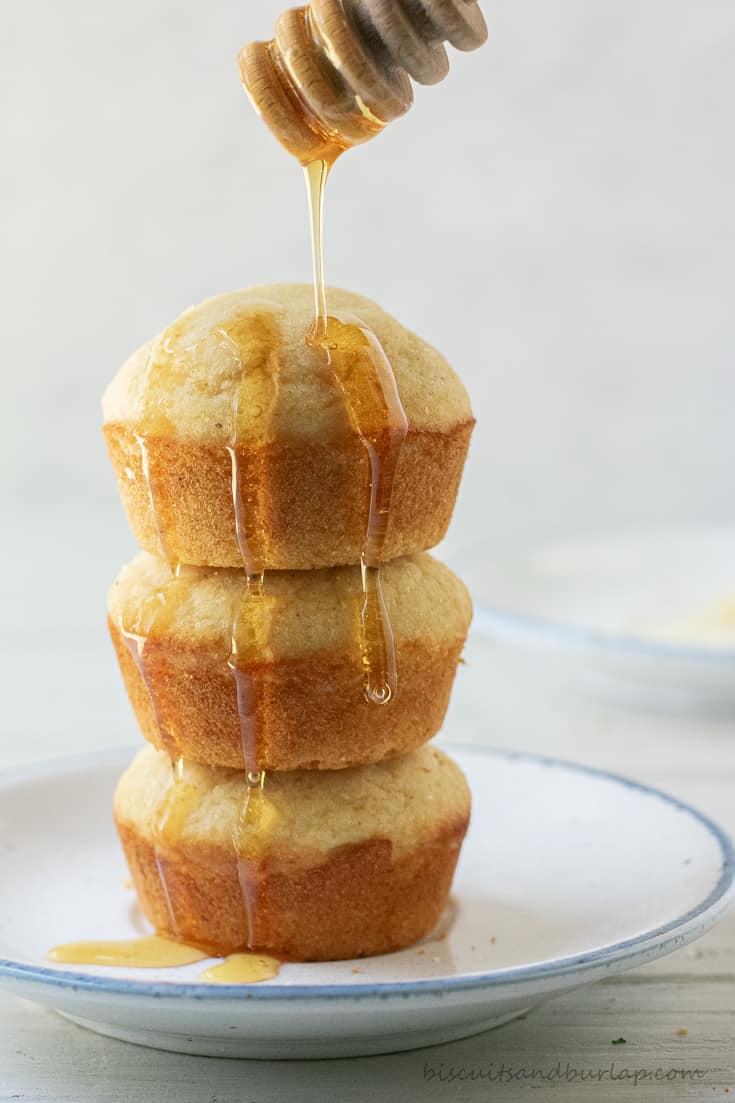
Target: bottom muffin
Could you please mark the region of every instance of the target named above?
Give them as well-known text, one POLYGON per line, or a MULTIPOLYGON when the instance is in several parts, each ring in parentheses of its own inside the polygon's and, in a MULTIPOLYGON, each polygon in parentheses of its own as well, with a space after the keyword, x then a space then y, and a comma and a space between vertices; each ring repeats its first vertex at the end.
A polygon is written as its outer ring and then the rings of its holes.
POLYGON ((431 930, 444 908, 470 812, 470 793, 461 770, 445 754, 428 745, 398 759, 335 771, 296 771, 267 774, 263 790, 247 788, 244 772, 180 762, 174 771, 166 754, 149 747, 138 754, 119 782, 115 799, 115 820, 142 909, 157 931, 223 954, 250 947, 292 960, 324 960, 357 957, 393 951, 412 944, 431 930))

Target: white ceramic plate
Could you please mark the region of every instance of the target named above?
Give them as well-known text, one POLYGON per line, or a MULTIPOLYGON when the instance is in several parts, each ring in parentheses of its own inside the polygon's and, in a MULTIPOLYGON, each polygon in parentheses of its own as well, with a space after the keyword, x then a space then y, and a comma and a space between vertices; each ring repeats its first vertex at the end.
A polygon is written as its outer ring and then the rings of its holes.
POLYGON ((648 700, 652 704, 735 710, 735 528, 657 530, 557 542, 496 561, 479 560, 469 552, 456 558, 460 574, 468 580, 477 604, 474 629, 527 661, 530 648, 542 653, 544 670, 555 682, 567 682, 576 689, 648 700))
POLYGON ((666 795, 607 774, 553 760, 499 751, 449 748, 469 776, 474 795, 473 821, 460 861, 452 900, 433 937, 406 951, 357 961, 284 965, 277 979, 250 986, 213 986, 196 983, 204 963, 169 971, 49 965, 44 954, 51 945, 70 940, 131 937, 144 932, 111 821, 111 799, 116 777, 132 752, 67 760, 7 774, 0 779, 0 876, 3 904, 0 920, 0 982, 19 995, 52 1007, 93 1030, 141 1044, 190 1053, 271 1058, 326 1057, 389 1052, 456 1039, 492 1027, 567 989, 650 961, 700 936, 724 913, 734 894, 735 857, 730 839, 706 817, 666 795))

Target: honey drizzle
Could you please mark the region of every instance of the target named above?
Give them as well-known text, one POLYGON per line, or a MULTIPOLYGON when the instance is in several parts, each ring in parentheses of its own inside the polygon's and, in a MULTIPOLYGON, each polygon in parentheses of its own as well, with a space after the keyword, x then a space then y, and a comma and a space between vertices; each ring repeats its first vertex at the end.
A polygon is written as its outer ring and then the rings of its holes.
MULTIPOLYGON (((257 688, 245 667, 261 655, 267 634, 267 604, 264 577, 266 531, 263 522, 263 505, 267 487, 262 454, 248 434, 258 437, 261 418, 272 412, 277 396, 279 331, 274 319, 281 304, 253 300, 237 317, 196 342, 178 346, 176 327, 170 328, 152 348, 148 363, 147 396, 142 433, 137 436, 152 511, 164 554, 170 559, 170 542, 167 538, 166 512, 151 460, 149 437, 171 434, 172 424, 165 412, 166 366, 172 374, 186 370, 186 359, 206 354, 205 342, 214 339, 217 355, 228 354, 236 380, 232 434, 227 450, 230 463, 234 522, 245 574, 245 588, 233 606, 228 663, 236 693, 246 787, 233 835, 247 931, 247 946, 251 946, 256 936, 256 883, 259 849, 252 840, 267 820, 267 803, 263 795, 265 772, 258 769, 256 740, 257 688)), ((172 760, 172 781, 154 813, 153 833, 156 863, 174 937, 186 939, 187 917, 176 914, 167 865, 166 851, 181 832, 198 799, 198 791, 187 779, 187 766, 167 728, 160 720, 161 707, 155 684, 146 674, 145 652, 152 620, 138 636, 120 628, 146 685, 163 745, 172 760)), ((152 596, 171 612, 168 589, 152 596)), ((175 578, 182 570, 176 566, 175 578)))
POLYGON ((171 762, 173 769, 171 783, 155 810, 152 827, 156 867, 167 907, 172 934, 179 941, 187 941, 187 916, 181 913, 174 903, 177 897, 171 890, 170 878, 167 869, 167 852, 180 836, 186 822, 198 802, 198 789, 187 779, 187 764, 182 756, 171 762))
POLYGON ((259 629, 264 627, 258 616, 259 610, 253 606, 253 602, 258 602, 261 612, 265 612, 265 571, 252 575, 245 572, 244 594, 237 594, 231 618, 231 643, 227 664, 232 676, 236 692, 243 763, 249 785, 262 786, 262 779, 258 770, 256 737, 257 725, 257 689, 252 677, 243 667, 243 662, 253 658, 258 641, 257 636, 263 636, 259 629))
POLYGON ((233 610, 231 650, 228 663, 234 682, 237 695, 243 762, 245 773, 245 791, 239 807, 233 833, 233 839, 246 923, 248 948, 257 943, 257 883, 264 831, 266 827, 268 804, 264 792, 266 773, 259 768, 257 759, 258 689, 251 674, 243 667, 262 656, 268 634, 268 604, 264 581, 265 571, 252 576, 246 572, 244 592, 238 596, 233 610))
POLYGON ((333 163, 322 159, 312 161, 304 166, 304 173, 307 190, 311 239, 314 301, 314 328, 319 333, 326 329, 327 317, 326 293, 324 277, 323 238, 323 217, 326 182, 333 163))
POLYGON ((175 727, 166 717, 165 696, 162 687, 166 683, 161 673, 153 671, 149 656, 151 640, 169 628, 181 601, 185 598, 188 588, 185 581, 188 572, 178 564, 168 581, 145 599, 139 618, 138 631, 126 628, 121 617, 118 622, 118 628, 136 665, 149 697, 158 732, 159 742, 171 760, 173 769, 172 783, 155 810, 152 827, 155 860, 172 930, 178 938, 185 927, 174 906, 165 867, 167 835, 171 822, 182 823, 191 807, 192 795, 183 780, 184 764, 175 727))
POLYGON ((177 563, 176 558, 171 552, 169 532, 171 525, 170 509, 162 493, 157 467, 156 449, 151 450, 151 442, 170 434, 172 423, 156 400, 155 390, 152 386, 163 355, 166 351, 165 333, 151 344, 146 369, 146 398, 140 430, 134 434, 140 452, 142 473, 146 484, 150 507, 163 556, 172 568, 177 563))
MULTIPOLYGON (((265 526, 263 517, 268 475, 261 457, 260 467, 253 462, 242 464, 247 394, 244 389, 251 375, 258 373, 269 382, 273 406, 277 400, 279 331, 272 311, 249 318, 247 368, 240 358, 240 386, 235 393, 232 440, 228 450, 231 463, 233 505, 237 536, 245 573, 244 592, 236 599, 231 620, 231 643, 228 665, 235 685, 245 780, 245 792, 239 807, 233 837, 249 947, 257 943, 257 889, 259 868, 267 819, 268 802, 263 793, 266 775, 259 767, 257 752, 259 714, 257 686, 247 667, 260 660, 267 642, 269 609, 265 579, 265 526)), ((235 347, 236 356, 241 357, 241 344, 235 347)))
POLYGON ((184 569, 178 565, 172 572, 170 578, 145 599, 140 613, 136 631, 127 628, 120 616, 117 627, 137 668, 148 694, 157 728, 160 745, 173 760, 179 756, 179 744, 173 720, 168 718, 163 697, 155 688, 157 680, 151 666, 149 654, 151 638, 164 631, 173 618, 179 601, 186 591, 184 569))
POLYGON ((408 425, 391 366, 376 336, 357 319, 341 313, 327 314, 323 258, 323 210, 325 186, 332 165, 327 160, 316 160, 304 167, 309 205, 312 247, 315 317, 306 341, 321 353, 343 396, 351 424, 367 453, 370 467, 370 492, 367 526, 361 557, 362 606, 360 616, 360 639, 366 699, 373 704, 388 704, 398 690, 394 634, 383 595, 380 572, 389 520, 395 477, 408 425))
MULTIPOLYGON (((232 835, 247 931, 245 945, 249 948, 255 947, 258 937, 257 914, 257 891, 259 871, 264 851, 264 842, 272 809, 263 791, 265 783, 265 770, 251 769, 245 771, 245 785, 232 835)), ((170 785, 154 812, 153 832, 156 866, 166 902, 173 937, 184 942, 192 940, 187 916, 178 912, 174 904, 176 897, 171 891, 170 875, 167 869, 167 850, 179 841, 187 820, 198 804, 201 793, 190 777, 191 766, 181 757, 173 765, 173 774, 170 785)))
POLYGON ((151 511, 158 535, 162 552, 167 562, 171 563, 171 556, 168 537, 168 525, 163 516, 160 505, 161 496, 153 491, 156 483, 156 475, 152 471, 150 448, 147 438, 136 432, 134 436, 140 452, 142 472, 146 483, 151 511))

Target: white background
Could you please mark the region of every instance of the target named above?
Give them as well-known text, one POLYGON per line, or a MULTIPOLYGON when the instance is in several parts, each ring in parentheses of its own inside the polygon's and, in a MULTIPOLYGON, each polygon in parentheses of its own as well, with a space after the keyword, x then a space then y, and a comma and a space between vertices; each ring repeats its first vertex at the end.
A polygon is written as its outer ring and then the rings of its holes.
MULTIPOLYGON (((487 6, 490 41, 478 54, 452 54, 450 75, 440 87, 418 90, 414 109, 376 140, 342 158, 330 181, 327 216, 327 278, 371 295, 446 353, 470 388, 478 420, 462 494, 445 554, 482 560, 506 545, 599 529, 686 520, 726 520, 734 512, 735 410, 733 271, 735 256, 735 6, 728 0, 556 0, 499 0, 487 6)), ((249 38, 270 36, 279 0, 129 0, 124 4, 28 0, 5 8, 0 39, 3 302, 1 445, 3 647, 56 665, 55 738, 87 746, 81 730, 95 724, 99 740, 117 742, 130 723, 104 636, 105 590, 133 549, 100 437, 99 397, 124 357, 191 303, 222 290, 254 282, 309 279, 310 263, 304 192, 299 170, 255 116, 238 82, 236 51, 249 38), (91 657, 93 701, 63 672, 64 655, 80 647, 91 657)), ((48 735, 38 735, 39 669, 27 666, 6 688, 5 719, 29 732, 22 758, 46 750, 48 735)))

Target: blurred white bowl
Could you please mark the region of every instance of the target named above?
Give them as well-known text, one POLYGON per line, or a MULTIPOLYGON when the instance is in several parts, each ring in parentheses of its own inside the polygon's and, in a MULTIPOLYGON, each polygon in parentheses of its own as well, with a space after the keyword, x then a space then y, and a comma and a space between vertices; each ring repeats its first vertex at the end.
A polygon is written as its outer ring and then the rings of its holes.
POLYGON ((735 712, 735 528, 676 530, 618 535, 550 544, 523 554, 481 562, 475 553, 456 556, 453 564, 469 584, 475 600, 474 636, 491 647, 484 660, 502 667, 504 677, 520 676, 528 689, 534 685, 641 706, 735 712))

